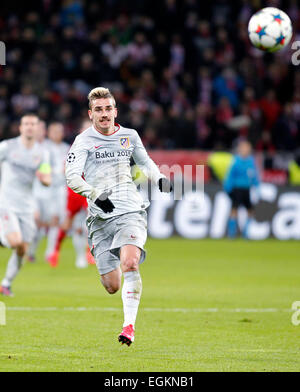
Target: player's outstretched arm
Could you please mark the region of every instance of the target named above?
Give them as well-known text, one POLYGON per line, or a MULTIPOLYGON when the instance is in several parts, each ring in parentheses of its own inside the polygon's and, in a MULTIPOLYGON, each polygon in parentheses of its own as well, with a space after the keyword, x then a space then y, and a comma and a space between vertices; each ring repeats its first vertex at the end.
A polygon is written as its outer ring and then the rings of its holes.
POLYGON ((46 163, 42 163, 39 168, 36 172, 36 175, 40 182, 45 186, 50 186, 51 184, 52 179, 51 172, 51 168, 50 164, 46 163))

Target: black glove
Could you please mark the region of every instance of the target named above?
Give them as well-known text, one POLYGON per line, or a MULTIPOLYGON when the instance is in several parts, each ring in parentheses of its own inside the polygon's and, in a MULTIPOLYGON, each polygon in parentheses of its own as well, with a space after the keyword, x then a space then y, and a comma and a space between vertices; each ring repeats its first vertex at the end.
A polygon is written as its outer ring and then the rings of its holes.
POLYGON ((172 192, 173 188, 171 182, 166 178, 160 178, 158 182, 159 189, 161 192, 168 193, 172 192))
POLYGON ((102 209, 104 213, 108 213, 112 212, 115 207, 114 205, 108 197, 112 192, 112 191, 108 192, 104 192, 95 200, 95 204, 101 209, 102 209))

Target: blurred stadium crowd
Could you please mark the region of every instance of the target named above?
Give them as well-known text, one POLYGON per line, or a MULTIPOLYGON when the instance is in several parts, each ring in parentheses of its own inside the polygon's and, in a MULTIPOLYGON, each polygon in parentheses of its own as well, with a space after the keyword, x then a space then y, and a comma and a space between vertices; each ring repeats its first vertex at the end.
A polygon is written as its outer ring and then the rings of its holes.
POLYGON ((228 149, 239 136, 247 136, 257 151, 271 152, 284 150, 293 151, 300 147, 300 69, 291 63, 292 52, 288 49, 274 55, 268 55, 253 48, 248 40, 247 25, 251 14, 263 6, 275 6, 286 11, 292 20, 294 32, 293 40, 300 39, 300 13, 296 0, 267 2, 258 0, 234 2, 219 0, 204 4, 197 0, 163 0, 159 1, 143 0, 68 0, 60 1, 46 0, 19 2, 12 0, 1 5, 0 28, 0 39, 5 42, 7 50, 7 65, 0 68, 0 140, 18 135, 18 120, 24 112, 35 111, 46 122, 57 120, 65 124, 67 142, 72 142, 83 120, 87 115, 87 95, 90 89, 102 85, 112 89, 118 103, 120 124, 138 129, 146 147, 151 149, 198 148, 206 150, 215 149, 228 149))

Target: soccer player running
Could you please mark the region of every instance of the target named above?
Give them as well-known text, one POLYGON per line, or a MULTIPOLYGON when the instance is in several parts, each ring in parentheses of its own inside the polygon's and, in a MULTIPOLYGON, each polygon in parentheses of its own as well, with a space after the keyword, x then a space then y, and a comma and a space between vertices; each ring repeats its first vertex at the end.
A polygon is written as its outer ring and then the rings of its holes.
POLYGON ((51 183, 51 171, 48 153, 40 147, 39 143, 36 142, 39 120, 37 116, 33 114, 26 114, 21 118, 19 128, 21 136, 4 141, 0 143, 1 180, 0 195, 0 237, 1 245, 12 248, 13 252, 8 262, 5 278, 3 280, 0 289, 1 294, 7 296, 12 296, 11 286, 12 282, 17 275, 21 267, 23 259, 29 244, 32 240, 35 234, 35 229, 34 214, 35 206, 32 189, 34 180, 36 176, 44 185, 49 186, 51 183))
MULTIPOLYGON (((35 221, 37 228, 35 235, 33 239, 30 244, 29 248, 27 252, 27 260, 30 262, 35 262, 36 258, 35 254, 39 243, 43 237, 47 235, 51 219, 51 208, 49 208, 53 199, 50 190, 50 186, 44 186, 36 176, 33 185, 33 195, 35 202, 36 206, 35 213, 35 221)), ((49 151, 50 165, 52 161, 51 153, 47 146, 47 126, 45 122, 40 119, 39 123, 36 141, 37 141, 42 149, 49 151)), ((53 181, 53 172, 52 174, 52 183, 53 181)))
POLYGON ((89 116, 92 122, 92 126, 76 137, 68 156, 66 166, 66 175, 68 187, 88 198, 89 214, 87 221, 89 243, 101 276, 101 281, 108 293, 113 294, 121 288, 121 270, 124 277, 122 296, 124 315, 123 329, 118 339, 129 346, 134 340, 134 329, 137 313, 142 291, 142 283, 138 265, 145 260, 144 245, 146 241, 147 231, 146 209, 149 203, 144 202, 132 179, 130 168, 131 156, 149 179, 157 184, 161 192, 172 192, 172 186, 148 155, 137 132, 132 129, 125 128, 115 122, 117 115, 116 103, 113 96, 108 89, 101 87, 92 90, 88 95, 89 103, 89 116))
POLYGON ((239 206, 244 206, 247 210, 247 219, 242 231, 243 237, 248 238, 248 234, 249 226, 253 217, 253 207, 250 196, 250 190, 252 186, 259 187, 259 177, 258 172, 252 152, 251 144, 247 140, 243 140, 238 144, 237 151, 238 153, 235 157, 229 169, 224 182, 224 188, 231 199, 232 203, 232 207, 230 217, 228 223, 228 236, 233 239, 237 234, 237 212, 239 206))

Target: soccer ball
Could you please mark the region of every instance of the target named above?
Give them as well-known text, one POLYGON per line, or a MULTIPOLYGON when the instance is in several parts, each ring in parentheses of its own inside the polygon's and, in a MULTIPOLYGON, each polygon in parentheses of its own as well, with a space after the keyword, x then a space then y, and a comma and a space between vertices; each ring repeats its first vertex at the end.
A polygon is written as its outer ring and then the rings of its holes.
POLYGON ((267 52, 275 52, 286 46, 289 42, 292 36, 292 25, 289 16, 283 11, 273 7, 266 7, 255 13, 251 18, 248 25, 248 32, 250 40, 254 46, 267 52))

